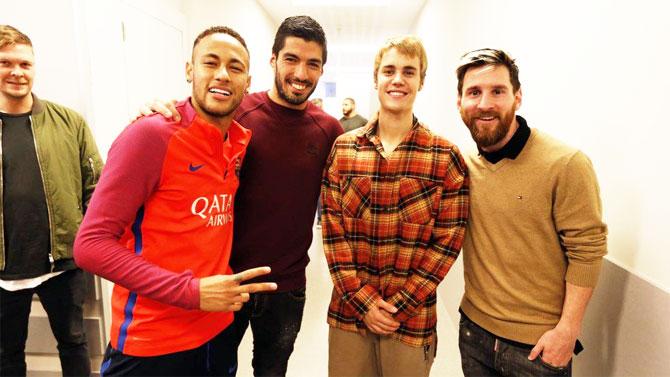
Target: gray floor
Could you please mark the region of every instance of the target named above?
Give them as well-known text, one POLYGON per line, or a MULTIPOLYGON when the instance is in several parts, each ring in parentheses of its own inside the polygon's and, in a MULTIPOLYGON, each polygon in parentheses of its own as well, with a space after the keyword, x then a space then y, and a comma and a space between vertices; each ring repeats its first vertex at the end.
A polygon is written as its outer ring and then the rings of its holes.
MULTIPOLYGON (((321 232, 318 228, 314 230, 314 241, 309 251, 311 261, 307 270, 307 299, 302 327, 297 339, 294 352, 289 362, 287 377, 327 376, 328 347, 327 343, 328 331, 326 320, 326 312, 332 289, 332 283, 329 276, 321 242, 321 232)), ((457 343, 457 334, 438 297, 438 335, 439 343, 437 356, 431 371, 431 376, 463 376, 460 367, 460 358, 457 343)), ((251 359, 252 342, 250 329, 240 346, 238 354, 239 360, 239 366, 238 377, 252 376, 251 359)))

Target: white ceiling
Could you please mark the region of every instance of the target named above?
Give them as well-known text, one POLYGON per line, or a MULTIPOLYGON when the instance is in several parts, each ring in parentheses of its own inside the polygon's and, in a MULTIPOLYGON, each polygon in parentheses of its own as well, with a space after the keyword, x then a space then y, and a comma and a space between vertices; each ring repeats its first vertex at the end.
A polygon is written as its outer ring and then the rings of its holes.
POLYGON ((337 65, 343 69, 360 66, 361 55, 374 54, 383 41, 392 36, 410 33, 426 0, 256 0, 261 7, 265 9, 270 17, 279 25, 286 17, 298 15, 308 15, 320 23, 324 30, 328 41, 329 58, 328 65, 337 65))

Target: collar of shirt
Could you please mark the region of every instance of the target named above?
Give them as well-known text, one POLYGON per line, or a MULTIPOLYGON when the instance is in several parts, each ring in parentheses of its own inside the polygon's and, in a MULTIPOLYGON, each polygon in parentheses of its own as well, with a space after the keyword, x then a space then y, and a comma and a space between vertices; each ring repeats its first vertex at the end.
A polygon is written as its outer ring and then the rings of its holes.
MULTIPOLYGON (((368 139, 370 143, 372 143, 380 154, 385 158, 389 157, 385 153, 380 139, 378 133, 378 119, 374 120, 376 121, 370 122, 367 126, 361 127, 356 133, 357 138, 364 138, 368 139)), ((415 115, 413 115, 412 123, 412 127, 401 144, 405 143, 409 135, 416 131, 420 124, 420 123, 415 115)))
MULTIPOLYGON (((365 137, 371 140, 373 136, 377 135, 378 125, 378 118, 372 122, 356 131, 356 137, 365 137)), ((417 117, 413 114, 412 126, 411 131, 414 131, 420 124, 417 117)))
POLYGON ((25 113, 17 114, 13 114, 5 113, 0 111, 0 118, 17 118, 24 117, 32 115, 32 111, 29 111, 25 113))
POLYGON ((499 150, 494 152, 486 152, 478 148, 480 154, 490 163, 495 164, 505 158, 514 159, 521 153, 530 135, 531 131, 526 121, 523 117, 517 115, 516 118, 519 126, 515 133, 508 143, 499 150))

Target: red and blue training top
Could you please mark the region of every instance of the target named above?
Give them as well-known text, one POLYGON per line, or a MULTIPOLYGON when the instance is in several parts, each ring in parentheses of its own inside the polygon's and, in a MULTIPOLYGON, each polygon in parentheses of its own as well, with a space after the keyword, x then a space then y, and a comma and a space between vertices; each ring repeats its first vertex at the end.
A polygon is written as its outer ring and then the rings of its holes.
POLYGON ((205 312, 199 310, 199 278, 219 274, 230 274, 229 261, 232 242, 234 196, 239 183, 239 170, 252 133, 233 121, 225 136, 214 126, 197 116, 188 99, 177 104, 182 119, 179 123, 168 121, 160 115, 143 117, 126 128, 111 146, 107 162, 79 231, 75 244, 75 260, 79 266, 116 283, 113 290, 112 305, 111 346, 125 354, 135 356, 156 356, 195 348, 207 342, 230 324, 234 318, 232 312, 205 312))

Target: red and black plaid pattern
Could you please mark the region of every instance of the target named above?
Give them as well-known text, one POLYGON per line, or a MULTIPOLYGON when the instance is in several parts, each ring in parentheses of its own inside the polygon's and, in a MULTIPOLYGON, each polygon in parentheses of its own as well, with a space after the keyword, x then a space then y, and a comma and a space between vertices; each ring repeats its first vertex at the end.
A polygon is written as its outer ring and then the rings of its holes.
POLYGON ((334 286, 328 313, 328 324, 344 330, 366 332, 363 318, 372 304, 380 297, 400 309, 394 316, 402 325, 391 337, 413 346, 424 346, 432 340, 436 323, 436 289, 458 256, 464 237, 469 205, 469 180, 465 164, 456 146, 445 139, 433 134, 415 120, 414 126, 403 142, 390 154, 385 153, 376 131, 377 125, 372 123, 356 132, 343 135, 336 140, 328 160, 322 183, 323 225, 324 248, 334 286))

